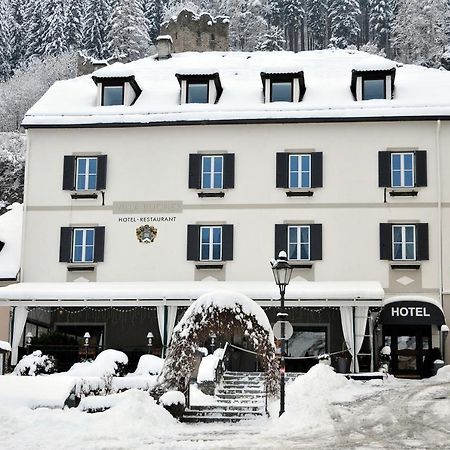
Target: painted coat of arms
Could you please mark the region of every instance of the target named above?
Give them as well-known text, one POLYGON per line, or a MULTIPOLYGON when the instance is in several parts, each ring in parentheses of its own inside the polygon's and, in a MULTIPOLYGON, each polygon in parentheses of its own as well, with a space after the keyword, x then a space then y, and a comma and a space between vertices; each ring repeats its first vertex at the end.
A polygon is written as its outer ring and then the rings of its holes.
POLYGON ((153 226, 147 225, 142 225, 136 229, 136 236, 139 242, 144 243, 152 243, 157 235, 157 230, 158 229, 153 226))

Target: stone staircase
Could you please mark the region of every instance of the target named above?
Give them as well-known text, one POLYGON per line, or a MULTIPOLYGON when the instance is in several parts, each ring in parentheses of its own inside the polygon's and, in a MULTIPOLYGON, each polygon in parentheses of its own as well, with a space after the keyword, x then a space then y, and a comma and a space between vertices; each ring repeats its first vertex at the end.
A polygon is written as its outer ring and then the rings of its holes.
POLYGON ((205 423, 224 422, 235 422, 246 421, 260 417, 265 416, 265 398, 264 373, 258 372, 225 372, 223 376, 223 381, 216 390, 216 404, 213 405, 191 406, 185 410, 183 417, 183 422, 201 422, 205 423))

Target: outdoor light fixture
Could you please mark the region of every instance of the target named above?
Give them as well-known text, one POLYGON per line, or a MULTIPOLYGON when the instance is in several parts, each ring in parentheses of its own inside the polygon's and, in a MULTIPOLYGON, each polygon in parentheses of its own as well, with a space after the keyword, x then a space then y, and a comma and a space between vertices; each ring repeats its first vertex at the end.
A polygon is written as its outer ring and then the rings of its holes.
POLYGON ((83 337, 84 337, 85 356, 86 361, 88 358, 88 351, 89 343, 91 336, 89 332, 86 332, 83 337))
POLYGON ((276 325, 279 325, 279 337, 281 341, 280 375, 280 404, 279 417, 285 412, 285 350, 286 341, 289 337, 286 329, 290 329, 290 333, 292 336, 292 325, 287 320, 288 313, 287 315, 285 308, 285 293, 286 287, 289 283, 291 278, 293 268, 289 263, 287 259, 287 255, 285 251, 280 251, 277 260, 272 259, 270 262, 274 278, 276 283, 279 288, 280 296, 280 311, 277 315, 279 320, 276 325))
POLYGON ((30 332, 28 332, 25 337, 26 337, 26 344, 27 352, 28 354, 30 349, 32 338, 33 338, 33 334, 30 332))
POLYGON ((209 336, 211 340, 211 350, 213 354, 215 347, 215 341, 217 337, 217 335, 213 332, 211 332, 209 336))
POLYGON ((152 341, 154 336, 152 332, 150 330, 147 335, 148 344, 147 342, 148 350, 149 355, 151 352, 152 341))

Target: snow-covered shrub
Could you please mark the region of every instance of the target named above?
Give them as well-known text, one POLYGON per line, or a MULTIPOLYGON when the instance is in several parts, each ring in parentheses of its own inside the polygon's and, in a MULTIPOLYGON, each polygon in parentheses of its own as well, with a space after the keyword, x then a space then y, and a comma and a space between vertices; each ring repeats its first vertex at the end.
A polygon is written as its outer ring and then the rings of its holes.
POLYGON ((128 362, 128 358, 126 354, 120 351, 108 349, 99 354, 94 361, 89 361, 77 363, 72 366, 67 373, 72 376, 81 376, 103 377, 109 374, 115 376, 123 376, 125 375, 128 362))
POLYGON ((379 361, 380 359, 380 364, 379 371, 384 373, 388 373, 389 371, 389 366, 391 359, 391 347, 389 346, 385 346, 380 350, 379 361))
POLYGON ((23 376, 35 376, 45 374, 50 374, 56 372, 55 365, 55 361, 53 357, 48 355, 43 355, 40 350, 35 350, 32 354, 24 356, 19 362, 16 366, 13 372, 14 375, 23 376))
POLYGON ((137 367, 134 373, 128 375, 130 376, 158 375, 161 371, 163 366, 164 360, 154 355, 142 355, 139 360, 137 367))
POLYGON ((159 403, 176 418, 181 418, 184 412, 186 402, 185 397, 183 393, 179 391, 168 391, 162 395, 159 400, 159 403))
POLYGON ((274 338, 270 323, 264 311, 255 301, 240 293, 225 291, 217 291, 202 295, 190 306, 174 330, 171 345, 160 376, 161 386, 164 390, 177 390, 184 391, 190 379, 194 372, 197 348, 205 343, 213 333, 229 340, 237 333, 243 334, 247 331, 249 336, 248 343, 252 350, 259 354, 261 365, 266 374, 267 389, 270 394, 278 393, 279 380, 278 363, 275 354, 274 338))

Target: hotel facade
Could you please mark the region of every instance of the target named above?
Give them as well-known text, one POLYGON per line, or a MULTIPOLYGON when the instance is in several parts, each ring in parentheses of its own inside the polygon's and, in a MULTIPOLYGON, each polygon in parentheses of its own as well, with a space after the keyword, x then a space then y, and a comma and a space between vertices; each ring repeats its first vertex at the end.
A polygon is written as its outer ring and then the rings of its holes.
MULTIPOLYGON (((450 85, 449 73, 405 65, 355 51, 236 53, 222 52, 170 54, 170 41, 161 38, 158 56, 126 64, 114 64, 87 76, 56 83, 27 114, 24 121, 28 141, 21 274, 21 283, 0 289, 0 303, 13 309, 12 331, 13 361, 26 351, 26 333, 36 336, 56 330, 77 340, 82 348, 84 332, 90 332, 93 355, 102 348, 123 349, 133 362, 147 350, 146 334, 154 333, 153 351, 164 354, 174 326, 185 310, 200 294, 217 290, 230 290, 244 293, 261 304, 274 324, 280 299, 268 262, 284 249, 294 269, 285 299, 294 334, 288 343, 288 371, 305 371, 323 353, 331 353, 337 370, 349 371, 346 361, 357 360, 350 370, 372 371, 378 368, 380 348, 388 344, 392 350, 392 371, 399 376, 424 377, 426 357, 434 347, 445 353, 445 312, 449 313, 450 273, 450 179, 446 175, 450 167, 450 97, 442 87, 450 85)), ((248 332, 218 339, 251 348, 248 332)), ((249 362, 237 355, 229 362, 236 370, 248 368, 249 362)))

